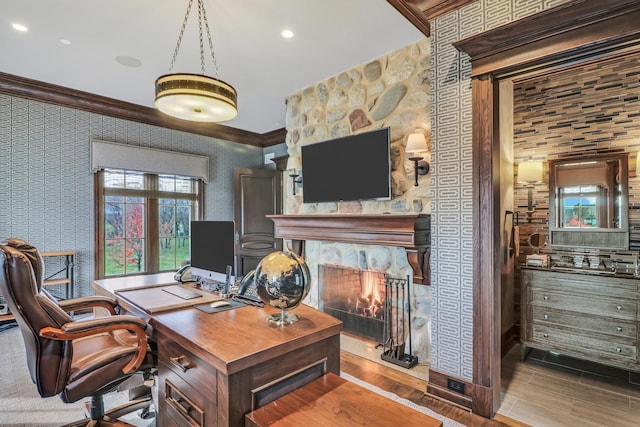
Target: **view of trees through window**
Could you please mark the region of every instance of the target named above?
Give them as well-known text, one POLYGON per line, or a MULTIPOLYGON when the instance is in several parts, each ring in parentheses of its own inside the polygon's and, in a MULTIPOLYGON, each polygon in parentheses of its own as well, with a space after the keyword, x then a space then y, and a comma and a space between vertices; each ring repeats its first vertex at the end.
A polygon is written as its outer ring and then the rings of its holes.
POLYGON ((562 209, 562 223, 563 227, 591 228, 598 227, 598 187, 594 185, 588 186, 576 186, 562 187, 560 190, 562 209))
POLYGON ((175 270, 190 259, 190 223, 194 216, 197 193, 197 186, 195 180, 186 177, 146 174, 138 172, 115 170, 105 170, 103 180, 104 202, 104 276, 124 275, 151 272, 149 266, 157 266, 152 270, 163 271, 175 270))

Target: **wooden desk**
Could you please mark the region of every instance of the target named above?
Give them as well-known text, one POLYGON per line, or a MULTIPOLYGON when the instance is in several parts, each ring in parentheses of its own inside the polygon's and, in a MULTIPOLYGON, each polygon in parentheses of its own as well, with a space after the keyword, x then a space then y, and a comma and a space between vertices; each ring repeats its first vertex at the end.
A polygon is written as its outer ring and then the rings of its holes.
POLYGON ((283 327, 272 326, 266 322, 266 317, 277 310, 250 306, 209 314, 194 308, 189 308, 150 315, 119 297, 116 291, 138 287, 174 284, 172 273, 93 281, 95 293, 116 297, 126 310, 147 319, 153 328, 151 336, 158 343, 159 369, 159 401, 158 426, 243 426, 245 414, 328 372, 340 375, 340 333, 343 324, 333 317, 302 304, 293 311, 302 319, 291 325, 283 327))

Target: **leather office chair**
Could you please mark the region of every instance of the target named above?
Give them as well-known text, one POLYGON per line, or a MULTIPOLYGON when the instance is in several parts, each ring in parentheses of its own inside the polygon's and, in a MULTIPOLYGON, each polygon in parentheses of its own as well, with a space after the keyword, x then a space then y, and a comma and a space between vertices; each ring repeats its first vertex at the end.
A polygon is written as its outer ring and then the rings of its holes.
POLYGON ((149 399, 143 399, 123 405, 105 414, 101 395, 114 390, 134 373, 151 369, 155 364, 155 357, 149 346, 145 332, 146 323, 137 317, 116 314, 116 301, 110 298, 96 296, 57 301, 43 288, 43 261, 37 249, 29 243, 19 239, 11 238, 0 244, 1 258, 0 291, 7 302, 20 328, 26 348, 27 362, 31 377, 42 397, 58 395, 64 402, 69 403, 91 396, 90 419, 68 425, 127 425, 116 421, 118 417, 149 405, 149 399), (111 316, 74 321, 68 312, 95 307, 105 308, 111 316))

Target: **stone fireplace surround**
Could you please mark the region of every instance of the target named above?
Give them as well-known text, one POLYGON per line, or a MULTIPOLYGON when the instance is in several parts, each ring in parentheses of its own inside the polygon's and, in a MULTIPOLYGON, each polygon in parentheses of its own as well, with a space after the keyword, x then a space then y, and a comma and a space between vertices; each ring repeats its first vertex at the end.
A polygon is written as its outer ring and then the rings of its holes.
POLYGON ((311 287, 305 304, 319 309, 318 269, 324 262, 354 268, 377 270, 394 276, 412 274, 411 295, 411 326, 412 354, 419 358, 418 366, 407 370, 380 360, 381 349, 375 349, 377 343, 343 334, 341 347, 350 352, 423 379, 428 379, 428 367, 431 361, 431 292, 429 284, 430 226, 430 215, 414 213, 390 214, 350 214, 268 215, 275 223, 275 237, 285 239, 289 250, 298 253, 308 262, 312 276, 311 287))

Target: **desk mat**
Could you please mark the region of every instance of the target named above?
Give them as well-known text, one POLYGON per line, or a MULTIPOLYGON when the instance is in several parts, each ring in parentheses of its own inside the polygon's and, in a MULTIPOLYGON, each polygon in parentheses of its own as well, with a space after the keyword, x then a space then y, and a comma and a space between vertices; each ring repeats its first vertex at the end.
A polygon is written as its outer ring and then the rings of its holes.
POLYGON ((116 291, 116 294, 138 307, 151 314, 174 309, 183 308, 205 303, 210 304, 211 302, 223 299, 219 296, 191 286, 185 285, 181 285, 188 289, 200 293, 202 297, 186 300, 167 292, 163 291, 161 287, 137 288, 139 289, 116 291))
POLYGON ((219 307, 215 308, 210 306, 210 303, 197 305, 194 307, 207 313, 212 313, 224 311, 234 309, 247 305, 241 302, 232 300, 227 300, 230 304, 229 306, 219 307))

